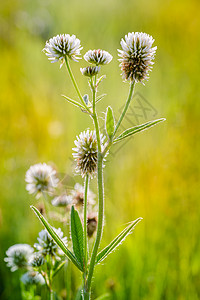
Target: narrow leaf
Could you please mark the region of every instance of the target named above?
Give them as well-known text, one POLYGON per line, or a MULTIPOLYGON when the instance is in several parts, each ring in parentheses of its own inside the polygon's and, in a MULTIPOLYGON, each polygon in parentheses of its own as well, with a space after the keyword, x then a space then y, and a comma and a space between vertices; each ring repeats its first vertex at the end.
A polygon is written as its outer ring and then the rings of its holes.
POLYGON ((77 259, 83 269, 83 229, 81 221, 78 213, 74 208, 74 206, 72 206, 71 209, 71 234, 73 249, 76 259, 77 259))
POLYGON ((113 113, 112 109, 109 105, 107 108, 105 121, 106 125, 105 123, 106 127, 106 131, 109 138, 111 138, 114 132, 115 125, 113 113))
POLYGON ((96 103, 102 100, 107 94, 103 94, 99 96, 96 98, 96 103))
POLYGON ((96 264, 100 263, 101 262, 113 251, 120 245, 131 232, 134 228, 136 224, 142 220, 142 218, 139 218, 129 224, 113 241, 98 254, 96 260, 96 264))
POLYGON ((111 295, 109 293, 105 293, 107 294, 104 294, 95 299, 96 300, 103 300, 108 299, 106 300, 111 299, 111 295))
POLYGON ((69 250, 57 234, 53 229, 51 226, 43 216, 38 210, 38 209, 33 206, 31 206, 31 207, 37 216, 48 232, 57 245, 59 246, 64 253, 75 265, 79 270, 83 271, 83 269, 79 262, 77 260, 73 253, 69 250))
POLYGON ((96 85, 98 88, 98 86, 102 81, 102 80, 106 78, 106 75, 102 75, 97 81, 96 85))
POLYGON ((54 272, 53 275, 53 277, 60 271, 67 261, 66 259, 65 261, 61 262, 54 272))
POLYGON ((114 141, 115 144, 117 142, 141 131, 143 131, 159 123, 160 122, 167 120, 164 118, 162 118, 157 120, 151 121, 150 121, 146 123, 139 125, 133 127, 126 130, 119 135, 114 141))
POLYGON ((69 102, 74 105, 81 108, 81 109, 85 109, 83 105, 82 105, 78 102, 64 95, 60 95, 63 97, 69 102))

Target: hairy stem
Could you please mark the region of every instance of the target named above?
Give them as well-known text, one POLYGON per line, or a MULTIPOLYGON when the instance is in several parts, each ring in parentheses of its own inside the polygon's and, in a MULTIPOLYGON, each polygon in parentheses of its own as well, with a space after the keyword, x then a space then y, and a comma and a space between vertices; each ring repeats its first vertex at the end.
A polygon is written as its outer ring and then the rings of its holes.
POLYGON ((87 174, 85 178, 85 183, 84 187, 85 191, 84 196, 84 254, 85 264, 85 268, 87 268, 88 253, 87 234, 87 197, 89 185, 89 177, 87 174))
POLYGON ((125 104, 124 108, 120 117, 115 127, 114 133, 113 136, 114 137, 119 127, 120 126, 123 119, 126 113, 129 106, 131 100, 133 96, 134 91, 135 81, 132 81, 130 84, 129 94, 125 104))
POLYGON ((103 215, 104 211, 103 192, 103 157, 101 153, 101 149, 100 134, 98 120, 97 115, 95 110, 96 92, 96 76, 95 76, 93 88, 93 119, 96 133, 98 148, 98 158, 97 171, 98 191, 98 221, 96 238, 91 257, 87 281, 87 290, 90 291, 91 287, 91 283, 94 270, 97 253, 100 243, 102 235, 103 227, 103 215))
POLYGON ((88 299, 86 298, 87 290, 87 286, 86 288, 87 282, 86 283, 87 277, 87 272, 88 252, 87 232, 87 198, 89 183, 89 177, 90 176, 86 175, 85 179, 84 190, 85 188, 84 197, 84 264, 83 281, 83 293, 84 299, 88 299))
POLYGON ((73 84, 77 93, 79 98, 87 112, 90 113, 91 113, 89 109, 85 103, 79 89, 73 74, 68 61, 67 57, 65 57, 66 66, 68 71, 73 84))

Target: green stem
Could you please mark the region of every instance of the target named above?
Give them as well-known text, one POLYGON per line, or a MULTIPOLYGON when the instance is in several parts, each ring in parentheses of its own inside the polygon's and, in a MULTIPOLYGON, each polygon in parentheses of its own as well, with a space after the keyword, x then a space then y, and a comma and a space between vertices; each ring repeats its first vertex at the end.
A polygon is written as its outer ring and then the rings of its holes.
POLYGON ((54 300, 54 294, 53 290, 50 290, 50 300, 54 300))
POLYGON ((85 178, 85 182, 84 189, 85 187, 84 202, 84 257, 85 263, 84 261, 85 265, 85 272, 87 272, 87 268, 88 252, 87 235, 87 197, 89 182, 89 177, 87 174, 85 178))
POLYGON ((67 296, 67 300, 70 300, 71 298, 71 263, 69 259, 68 262, 65 268, 66 276, 67 274, 66 279, 66 284, 67 296))
POLYGON ((66 66, 68 71, 73 84, 77 93, 79 98, 87 112, 90 113, 91 113, 89 109, 85 103, 79 89, 73 74, 70 67, 67 57, 65 57, 66 66))
POLYGON ((133 96, 134 91, 135 81, 131 81, 130 85, 129 94, 126 102, 122 113, 115 127, 114 133, 113 136, 114 137, 124 117, 129 106, 131 100, 133 96))
POLYGON ((103 214, 104 210, 103 193, 103 157, 101 153, 101 146, 100 137, 99 126, 97 117, 95 109, 96 93, 96 76, 95 78, 93 88, 93 117, 96 134, 98 147, 98 158, 97 171, 98 191, 98 221, 96 238, 91 257, 87 281, 87 289, 90 293, 91 285, 91 283, 94 270, 97 253, 100 243, 102 235, 103 227, 103 214))

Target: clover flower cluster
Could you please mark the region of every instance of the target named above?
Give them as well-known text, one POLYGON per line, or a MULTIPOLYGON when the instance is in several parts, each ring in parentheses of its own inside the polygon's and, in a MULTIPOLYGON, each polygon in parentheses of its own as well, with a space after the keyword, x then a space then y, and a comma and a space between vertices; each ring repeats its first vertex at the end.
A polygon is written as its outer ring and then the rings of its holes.
POLYGON ((70 36, 69 34, 61 34, 52 38, 48 41, 46 43, 45 47, 43 51, 47 56, 49 60, 53 63, 58 61, 61 60, 61 66, 59 67, 62 67, 65 58, 67 57, 74 61, 78 61, 82 48, 80 44, 80 40, 74 35, 70 36))
MULTIPOLYGON (((98 148, 97 144, 97 140, 95 131, 90 131, 88 130, 81 133, 80 134, 74 142, 76 147, 72 149, 76 152, 72 154, 76 162, 76 172, 81 174, 82 177, 84 177, 88 174, 91 178, 96 174, 97 170, 97 148, 98 148)), ((100 140, 100 141, 102 149, 103 149, 103 143, 105 138, 101 133, 100 140)))
POLYGON ((121 62, 120 67, 121 65, 122 75, 125 80, 140 82, 144 80, 148 80, 149 76, 149 71, 151 71, 157 47, 151 47, 154 41, 153 37, 145 33, 139 32, 134 32, 126 34, 125 39, 121 39, 121 44, 122 50, 118 50, 120 58, 119 61, 121 62))
MULTIPOLYGON (((64 254, 63 252, 57 245, 49 234, 45 228, 44 230, 43 230, 39 232, 38 243, 35 243, 34 246, 39 253, 43 256, 45 257, 48 255, 52 256, 50 257, 54 257, 58 260, 61 260, 61 256, 65 255, 64 254)), ((63 237, 64 234, 63 233, 60 228, 56 229, 57 228, 53 228, 56 233, 60 238, 65 245, 67 245, 67 237, 63 237)))
MULTIPOLYGON (((84 186, 78 183, 76 183, 73 189, 67 194, 61 194, 61 195, 54 198, 51 203, 52 203, 53 206, 62 207, 64 207, 74 205, 77 207, 82 207, 84 202, 84 186)), ((96 196, 89 188, 87 198, 88 206, 91 206, 96 204, 95 200, 94 200, 96 196)))
MULTIPOLYGON (((34 245, 36 252, 31 246, 27 244, 16 244, 10 247, 6 252, 6 256, 4 260, 7 264, 7 265, 11 270, 13 272, 19 269, 26 270, 26 272, 20 278, 21 282, 27 287, 34 285, 45 285, 45 280, 44 278, 46 275, 45 271, 47 267, 43 266, 47 263, 46 256, 48 255, 52 258, 56 259, 56 261, 61 261, 64 254, 58 247, 46 230, 42 230, 39 234, 38 242, 34 245)), ((57 229, 53 228, 57 234, 62 240, 64 244, 67 244, 67 238, 63 237, 63 233, 60 228, 57 229)))
POLYGON ((29 266, 34 249, 29 245, 27 244, 16 244, 12 246, 6 251, 7 258, 6 256, 4 259, 5 263, 6 262, 8 267, 10 267, 12 272, 13 272, 19 269, 25 269, 29 266))
POLYGON ((45 284, 45 280, 42 275, 38 272, 33 271, 29 271, 25 273, 21 276, 21 278, 20 279, 22 283, 26 286, 37 285, 43 285, 45 284))
POLYGON ((50 166, 45 163, 40 163, 34 165, 30 167, 26 173, 25 177, 25 181, 27 182, 26 188, 29 193, 32 194, 36 195, 36 199, 40 198, 43 192, 44 193, 53 193, 55 188, 57 187, 59 180, 56 175, 56 170, 55 170, 50 166))

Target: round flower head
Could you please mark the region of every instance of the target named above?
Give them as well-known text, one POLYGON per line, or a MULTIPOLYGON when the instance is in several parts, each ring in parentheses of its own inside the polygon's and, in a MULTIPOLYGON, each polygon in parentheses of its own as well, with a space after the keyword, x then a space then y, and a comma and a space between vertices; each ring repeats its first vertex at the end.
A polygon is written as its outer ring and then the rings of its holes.
POLYGON ((34 285, 39 285, 37 284, 44 285, 45 283, 45 281, 43 277, 40 273, 32 271, 29 271, 27 272, 21 276, 20 280, 22 281, 25 286, 34 285))
POLYGON ((43 52, 47 55, 49 60, 53 63, 58 61, 61 60, 61 68, 63 64, 66 56, 74 61, 78 61, 80 54, 80 50, 82 50, 82 48, 80 44, 80 40, 74 35, 70 36, 69 34, 61 34, 52 38, 48 41, 47 41, 44 50, 43 48, 43 52))
POLYGON ((37 268, 41 266, 45 263, 45 260, 42 254, 38 252, 34 252, 31 258, 30 265, 33 267, 37 267, 37 268))
POLYGON ((92 63, 98 65, 105 65, 111 62, 112 58, 113 58, 112 55, 107 52, 108 51, 97 49, 99 50, 90 50, 84 55, 84 59, 89 63, 92 63))
POLYGON ((53 199, 51 203, 52 203, 53 206, 60 207, 65 207, 72 203, 72 199, 71 195, 61 194, 63 195, 58 196, 53 199))
MULTIPOLYGON (((43 230, 39 232, 38 243, 35 243, 34 246, 43 256, 49 255, 59 260, 60 258, 60 256, 64 255, 63 251, 59 248, 47 231, 45 228, 44 230, 43 230)), ((56 233, 62 240, 65 245, 67 245, 67 237, 63 237, 63 233, 60 228, 56 229, 52 227, 56 233)))
MULTIPOLYGON (((83 178, 85 175, 89 175, 91 178, 96 173, 97 169, 97 142, 96 135, 95 131, 90 131, 88 130, 81 133, 74 142, 76 146, 77 147, 72 149, 77 153, 73 153, 73 156, 77 164, 76 169, 76 170, 79 174, 80 172, 83 178)), ((103 147, 103 142, 105 138, 101 133, 100 140, 101 140, 101 144, 103 147)))
MULTIPOLYGON (((81 206, 82 208, 84 201, 84 186, 83 186, 78 183, 76 183, 74 187, 74 188, 71 193, 72 193, 72 198, 73 204, 74 204, 79 207, 81 206)), ((90 190, 88 190, 87 197, 87 202, 90 206, 95 204, 96 203, 94 199, 97 196, 90 190)))
POLYGON ((57 187, 59 180, 56 176, 56 171, 50 166, 45 163, 40 163, 32 166, 29 169, 26 173, 25 180, 27 183, 26 187, 27 191, 31 194, 35 194, 37 199, 40 197, 43 192, 51 193, 53 192, 55 187, 57 187))
POLYGON ((10 267, 12 272, 16 271, 18 269, 22 268, 26 268, 28 267, 34 250, 30 245, 26 244, 16 244, 12 246, 6 251, 6 253, 7 257, 3 259, 6 263, 7 261, 7 266, 10 267))
POLYGON ((138 82, 142 82, 144 80, 148 80, 149 74, 149 70, 150 72, 154 63, 153 61, 156 51, 157 47, 151 47, 154 41, 153 37, 145 33, 132 32, 125 36, 125 41, 123 38, 120 43, 123 50, 118 50, 119 54, 118 54, 121 58, 118 60, 121 62, 120 66, 122 71, 122 75, 125 80, 129 80, 138 82))
POLYGON ((80 69, 80 70, 82 74, 83 75, 89 77, 90 77, 94 76, 98 74, 100 70, 100 67, 96 66, 95 67, 93 66, 87 66, 89 67, 81 68, 80 69))

